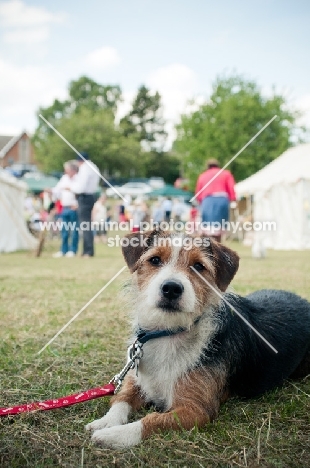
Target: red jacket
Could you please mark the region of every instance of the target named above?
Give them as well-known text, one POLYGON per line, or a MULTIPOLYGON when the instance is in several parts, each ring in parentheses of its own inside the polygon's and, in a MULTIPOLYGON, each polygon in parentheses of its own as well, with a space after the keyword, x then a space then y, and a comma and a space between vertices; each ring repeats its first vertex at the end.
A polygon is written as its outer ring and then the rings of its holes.
POLYGON ((223 170, 217 167, 213 168, 209 169, 201 174, 198 179, 195 192, 196 194, 202 190, 196 198, 201 203, 204 198, 215 193, 226 192, 230 201, 236 201, 236 196, 234 188, 235 182, 233 177, 229 170, 223 170), (213 179, 215 177, 213 181, 210 183, 208 182, 213 179), (219 173, 216 177, 214 176, 219 173))

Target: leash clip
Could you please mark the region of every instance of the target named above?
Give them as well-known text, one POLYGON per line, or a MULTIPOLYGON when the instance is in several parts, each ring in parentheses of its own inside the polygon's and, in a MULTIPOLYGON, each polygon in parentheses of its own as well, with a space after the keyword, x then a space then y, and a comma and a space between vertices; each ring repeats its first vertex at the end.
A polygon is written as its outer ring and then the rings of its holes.
POLYGON ((132 367, 133 369, 135 366, 136 371, 136 375, 138 378, 138 372, 140 360, 141 359, 143 355, 143 353, 142 346, 144 345, 137 340, 129 349, 129 355, 131 359, 134 355, 134 363, 132 367))
POLYGON ((116 394, 119 390, 125 377, 130 370, 136 367, 136 375, 138 375, 138 370, 139 362, 143 354, 142 348, 143 344, 136 340, 133 344, 128 347, 127 352, 127 360, 126 364, 120 372, 113 377, 109 383, 116 384, 115 392, 116 394))

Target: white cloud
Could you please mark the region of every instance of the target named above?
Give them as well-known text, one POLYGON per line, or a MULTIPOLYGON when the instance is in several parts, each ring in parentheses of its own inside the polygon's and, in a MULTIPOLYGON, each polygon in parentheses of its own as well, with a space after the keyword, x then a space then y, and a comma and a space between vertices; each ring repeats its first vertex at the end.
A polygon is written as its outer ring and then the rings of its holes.
POLYGON ((175 63, 158 69, 152 72, 148 77, 146 81, 146 84, 151 90, 159 92, 161 96, 164 110, 163 114, 165 119, 167 120, 166 129, 168 133, 167 150, 171 145, 176 136, 174 128, 181 114, 186 112, 188 101, 196 97, 198 85, 198 79, 196 73, 186 65, 175 63))
POLYGON ((30 44, 43 42, 49 37, 51 24, 60 23, 64 21, 65 16, 62 14, 56 14, 49 11, 42 7, 31 6, 27 5, 21 0, 13 0, 0 3, 0 24, 3 29, 3 38, 6 43, 11 43, 30 44))
POLYGON ((4 34, 4 41, 7 43, 14 44, 18 43, 29 44, 40 43, 44 41, 48 38, 49 34, 49 29, 45 27, 39 27, 34 29, 17 29, 9 31, 4 34))
POLYGON ((198 82, 196 74, 194 71, 185 65, 179 64, 172 64, 165 67, 159 68, 150 74, 146 81, 147 86, 149 87, 154 91, 158 91, 162 97, 164 108, 164 115, 166 119, 176 119, 180 113, 184 112, 188 101, 193 98, 197 89, 198 82))
POLYGON ((308 126, 306 127, 310 128, 310 94, 306 94, 296 99, 295 103, 295 107, 299 110, 300 110, 302 114, 300 118, 298 120, 298 124, 301 125, 308 126))
POLYGON ((84 60, 84 64, 92 69, 98 70, 101 69, 105 69, 113 67, 119 64, 121 60, 118 52, 115 48, 107 46, 103 46, 94 50, 87 55, 84 60))
POLYGON ((20 134, 24 129, 17 125, 11 125, 1 124, 0 127, 0 134, 2 135, 11 136, 15 136, 20 134))
POLYGON ((116 116, 116 122, 119 122, 125 115, 129 113, 129 112, 132 108, 132 104, 137 92, 137 91, 126 91, 122 93, 122 101, 118 106, 116 116))
POLYGON ((0 110, 0 122, 4 122, 0 129, 0 133, 5 133, 8 128, 18 128, 20 132, 26 125, 28 131, 33 131, 36 124, 35 113, 40 106, 45 106, 50 105, 55 98, 64 99, 67 94, 65 89, 60 84, 60 77, 52 70, 46 67, 30 66, 17 66, 0 58, 1 79, 0 96, 1 107, 0 110))
POLYGON ((301 116, 296 120, 297 126, 304 126, 310 129, 310 93, 305 94, 297 96, 295 90, 290 86, 287 85, 275 90, 273 86, 262 86, 262 93, 265 97, 270 98, 274 96, 275 91, 277 95, 283 96, 286 102, 286 108, 290 111, 296 111, 301 113, 301 116))
POLYGON ((40 26, 44 24, 58 23, 63 21, 64 17, 62 14, 55 14, 41 7, 30 6, 20 0, 11 0, 0 3, 0 24, 5 27, 27 27, 40 26))
MULTIPOLYGON (((195 72, 185 65, 176 63, 155 70, 149 74, 145 81, 145 85, 153 92, 158 91, 161 95, 163 107, 163 116, 166 121, 166 130, 168 134, 166 149, 170 147, 175 137, 175 132, 174 127, 180 116, 180 114, 186 112, 188 107, 188 101, 197 96, 197 92, 198 80, 195 72)), ((132 103, 137 91, 123 93, 123 102, 119 105, 116 120, 119 121, 131 108, 132 103)))
POLYGON ((176 86, 183 89, 196 84, 196 75, 194 71, 185 65, 176 63, 177 64, 171 64, 165 67, 159 68, 151 73, 149 77, 149 82, 154 85, 166 88, 169 87, 170 89, 176 86))

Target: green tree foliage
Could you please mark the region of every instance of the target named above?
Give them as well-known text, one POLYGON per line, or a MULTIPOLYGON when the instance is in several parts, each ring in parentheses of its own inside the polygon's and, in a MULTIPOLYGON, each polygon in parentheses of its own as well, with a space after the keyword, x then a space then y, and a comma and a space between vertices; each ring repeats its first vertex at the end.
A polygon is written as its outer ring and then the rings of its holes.
MULTIPOLYGON (((55 100, 53 104, 46 108, 40 108, 38 112, 50 123, 79 151, 87 151, 91 158, 103 173, 107 175, 116 175, 129 176, 132 172, 144 175, 145 168, 141 156, 141 146, 135 137, 123 135, 115 124, 115 115, 117 106, 121 99, 121 91, 119 86, 101 85, 87 77, 83 76, 77 80, 70 82, 68 91, 69 97, 66 101, 55 100)), ((45 171, 62 170, 63 163, 68 159, 75 158, 76 154, 42 119, 38 117, 38 125, 33 138, 37 159, 45 171)))
POLYGON ((163 177, 166 183, 173 184, 175 180, 179 177, 180 173, 180 159, 173 155, 168 152, 160 152, 152 151, 144 154, 145 174, 146 177, 163 177))
POLYGON ((139 89, 132 105, 132 109, 130 111, 125 117, 121 119, 120 126, 125 136, 134 135, 141 142, 144 149, 149 150, 155 150, 161 152, 164 146, 167 134, 164 128, 165 123, 162 117, 162 111, 161 98, 158 92, 152 94, 150 90, 143 85, 139 89))
POLYGON ((183 115, 180 123, 177 127, 177 138, 174 145, 174 150, 181 160, 183 175, 189 178, 193 188, 198 176, 206 167, 206 160, 210 158, 217 158, 222 166, 226 163, 273 117, 277 115, 276 119, 230 164, 229 168, 238 182, 258 171, 292 145, 292 137, 298 129, 295 123, 298 115, 296 112, 289 110, 284 98, 276 94, 269 98, 264 97, 256 83, 244 80, 241 76, 235 75, 230 77, 220 77, 215 81, 210 99, 190 115, 183 115))
POLYGON ((120 129, 124 135, 134 137, 140 142, 143 149, 143 161, 145 168, 145 177, 163 177, 167 183, 173 183, 180 174, 180 163, 179 159, 163 149, 166 143, 167 133, 165 130, 165 122, 162 116, 162 108, 161 97, 158 92, 153 93, 143 85, 139 88, 132 104, 132 108, 129 112, 120 122, 120 129))
MULTIPOLYGON (((98 167, 103 174, 110 175, 121 175, 124 177, 129 177, 133 171, 140 173, 144 173, 144 166, 140 156, 141 152, 140 144, 132 137, 124 137, 117 129, 114 124, 114 118, 111 112, 106 109, 101 109, 94 112, 87 107, 79 109, 79 112, 63 118, 59 120, 56 126, 57 130, 79 151, 84 151, 88 152, 92 160, 98 167)), ((35 141, 36 155, 44 170, 48 171, 55 170, 62 170, 63 163, 68 160, 76 158, 76 153, 54 132, 47 134, 46 138, 35 141)))
POLYGON ((105 85, 101 85, 87 77, 83 76, 76 81, 72 81, 69 86, 69 94, 72 105, 75 111, 77 112, 81 109, 87 108, 92 111, 95 112, 101 109, 110 109, 115 116, 115 114, 118 104, 121 99, 121 90, 119 86, 105 85))
MULTIPOLYGON (((117 106, 121 99, 121 90, 119 86, 106 85, 106 86, 99 84, 88 77, 82 75, 78 80, 74 80, 69 83, 68 92, 69 98, 63 101, 54 100, 53 104, 46 108, 40 108, 38 112, 38 117, 40 114, 54 126, 62 119, 78 113, 83 109, 88 109, 93 112, 96 112, 103 109, 109 110, 114 116, 117 106)), ((54 131, 39 117, 37 128, 34 137, 34 142, 38 142, 45 139, 47 134, 48 135, 54 131)))
POLYGON ((68 99, 63 101, 55 100, 52 105, 46 108, 40 108, 38 112, 38 125, 33 138, 37 159, 44 171, 62 170, 63 163, 67 160, 75 157, 75 152, 39 117, 39 113, 50 123, 79 151, 87 151, 92 159, 105 176, 140 177, 163 176, 167 182, 173 182, 179 174, 179 160, 162 150, 166 137, 164 127, 165 123, 161 116, 161 99, 158 93, 152 94, 145 86, 141 86, 137 93, 130 111, 121 121, 119 125, 115 125, 115 116, 118 103, 122 100, 120 86, 104 86, 87 77, 83 76, 77 80, 70 82, 68 90, 68 99))

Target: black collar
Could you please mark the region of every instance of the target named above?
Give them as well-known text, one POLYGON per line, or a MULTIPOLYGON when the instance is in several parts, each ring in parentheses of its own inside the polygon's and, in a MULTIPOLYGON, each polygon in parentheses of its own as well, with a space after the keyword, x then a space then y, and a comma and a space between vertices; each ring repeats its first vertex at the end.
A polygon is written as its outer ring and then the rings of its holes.
MULTIPOLYGON (((165 337, 169 336, 173 336, 189 330, 188 328, 180 327, 176 329, 172 330, 173 329, 157 330, 153 331, 145 330, 139 327, 138 331, 136 333, 137 337, 137 341, 141 344, 145 344, 148 341, 157 338, 165 337)), ((193 324, 194 325, 195 325, 199 322, 202 317, 202 315, 196 319, 193 324)))

